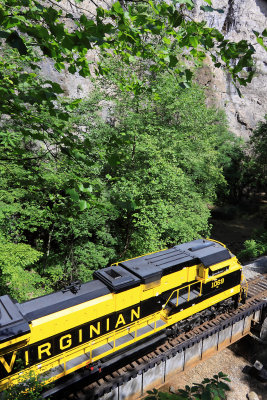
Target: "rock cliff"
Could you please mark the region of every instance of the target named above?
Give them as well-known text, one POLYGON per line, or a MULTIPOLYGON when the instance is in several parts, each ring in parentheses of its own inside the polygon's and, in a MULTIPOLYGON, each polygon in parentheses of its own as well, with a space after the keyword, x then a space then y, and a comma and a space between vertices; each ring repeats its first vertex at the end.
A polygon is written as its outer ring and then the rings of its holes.
POLYGON ((229 123, 230 128, 236 135, 241 136, 247 139, 252 131, 261 119, 262 121, 267 111, 267 52, 257 43, 253 30, 261 32, 267 27, 267 0, 213 0, 213 7, 223 9, 223 14, 217 12, 209 13, 204 13, 200 10, 200 6, 206 4, 201 0, 196 0, 196 7, 194 10, 194 17, 198 20, 205 18, 209 26, 214 27, 221 31, 229 40, 237 41, 245 39, 252 43, 256 50, 255 56, 256 68, 256 72, 251 84, 241 89, 242 93, 242 97, 240 98, 230 80, 228 76, 221 70, 213 67, 211 63, 207 62, 198 79, 199 82, 206 87, 206 91, 208 98, 208 103, 225 109, 229 123))
MULTIPOLYGON (((193 12, 194 18, 198 20, 206 20, 209 26, 214 27, 223 32, 227 39, 235 41, 245 39, 254 45, 256 52, 255 56, 256 68, 256 73, 251 83, 246 87, 242 87, 242 97, 240 98, 229 78, 221 69, 216 69, 208 59, 198 76, 198 82, 206 88, 207 99, 208 104, 225 109, 229 123, 230 128, 236 135, 241 136, 247 139, 259 121, 261 121, 267 113, 267 52, 257 43, 253 30, 261 32, 267 27, 267 0, 213 0, 213 7, 223 9, 225 13, 212 12, 212 13, 200 11, 200 5, 208 5, 202 0, 194 0, 196 6, 193 12)), ((89 79, 85 79, 77 75, 73 76, 67 72, 59 74, 54 68, 52 63, 47 62, 42 64, 43 74, 60 83, 64 90, 66 95, 73 97, 81 97, 87 95, 91 89, 91 84, 89 79)), ((86 0, 82 3, 76 4, 66 0, 65 5, 71 12, 78 15, 84 12, 83 10, 93 11, 94 6, 90 0, 86 0)), ((96 4, 104 6, 101 0, 98 0, 96 4)), ((90 57, 94 58, 94 53, 90 57)))

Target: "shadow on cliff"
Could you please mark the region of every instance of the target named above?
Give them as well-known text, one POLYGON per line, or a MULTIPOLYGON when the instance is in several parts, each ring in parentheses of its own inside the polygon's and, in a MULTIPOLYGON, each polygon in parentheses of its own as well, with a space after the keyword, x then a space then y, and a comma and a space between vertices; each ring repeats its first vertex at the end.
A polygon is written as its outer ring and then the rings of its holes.
POLYGON ((256 4, 260 9, 263 15, 267 17, 267 1, 265 0, 256 0, 256 4))

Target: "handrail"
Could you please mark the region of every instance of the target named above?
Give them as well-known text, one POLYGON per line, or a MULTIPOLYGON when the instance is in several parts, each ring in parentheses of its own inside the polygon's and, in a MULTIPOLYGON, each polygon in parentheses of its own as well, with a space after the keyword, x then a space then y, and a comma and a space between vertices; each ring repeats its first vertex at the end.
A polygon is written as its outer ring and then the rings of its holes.
POLYGON ((239 299, 239 302, 243 300, 247 297, 248 289, 248 283, 243 273, 243 271, 241 275, 241 280, 240 285, 241 287, 239 299), (244 299, 241 298, 244 296, 244 299))
POLYGON ((191 300, 190 299, 190 295, 191 287, 192 286, 196 284, 200 283, 200 288, 198 297, 199 296, 202 294, 202 287, 204 279, 202 279, 200 280, 195 282, 188 285, 186 285, 177 289, 173 290, 173 291, 169 297, 166 302, 162 307, 162 309, 165 309, 166 306, 170 300, 173 296, 174 293, 177 293, 177 297, 176 306, 177 308, 179 301, 179 291, 183 289, 188 288, 188 294, 187 301, 191 300))
MULTIPOLYGON (((126 335, 130 333, 129 331, 133 326, 133 330, 131 333, 133 336, 134 334, 133 338, 136 342, 137 337, 137 333, 138 329, 142 329, 140 327, 146 322, 148 326, 148 320, 153 320, 153 330, 157 329, 156 328, 157 317, 159 313, 160 312, 156 312, 152 314, 143 319, 134 321, 135 322, 131 323, 127 326, 122 327, 119 329, 106 334, 107 338, 106 336, 107 343, 109 343, 113 342, 113 346, 114 350, 117 346, 116 345, 116 340, 119 332, 120 333, 121 333, 125 331, 126 335)), ((104 339, 100 338, 100 342, 104 339)))

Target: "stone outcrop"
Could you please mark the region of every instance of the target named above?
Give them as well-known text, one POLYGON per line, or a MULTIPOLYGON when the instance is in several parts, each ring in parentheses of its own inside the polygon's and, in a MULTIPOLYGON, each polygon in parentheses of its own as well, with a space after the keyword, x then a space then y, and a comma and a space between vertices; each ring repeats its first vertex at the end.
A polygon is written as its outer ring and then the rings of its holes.
POLYGON ((213 12, 211 13, 205 13, 200 10, 200 6, 207 4, 201 0, 195 0, 196 6, 194 13, 194 17, 198 20, 205 18, 209 26, 216 28, 224 34, 227 39, 234 41, 245 39, 252 43, 256 50, 255 56, 256 72, 252 82, 245 87, 241 87, 242 97, 240 98, 229 77, 220 69, 216 68, 208 61, 198 78, 199 83, 203 84, 206 88, 208 99, 208 103, 225 109, 229 123, 230 128, 237 136, 241 136, 247 139, 260 120, 263 120, 267 110, 267 52, 257 43, 253 30, 261 32, 267 27, 267 0, 213 0, 213 7, 223 9, 224 13, 213 12))
MULTIPOLYGON (((73 75, 66 70, 59 73, 54 66, 54 62, 48 59, 44 59, 41 64, 41 74, 46 78, 48 78, 53 81, 59 83, 64 92, 65 97, 78 98, 85 97, 89 94, 93 87, 93 86, 89 78, 84 78, 77 73, 73 75)), ((58 9, 62 9, 63 13, 71 13, 75 18, 79 18, 83 14, 90 18, 91 16, 93 19, 96 14, 96 8, 94 3, 99 6, 106 7, 105 0, 96 0, 96 2, 89 0, 85 0, 80 3, 73 0, 63 0, 58 4, 50 2, 50 0, 45 0, 46 5, 55 7, 58 9)), ((95 61, 97 55, 92 50, 88 56, 89 61, 95 61)), ((71 29, 75 27, 67 24, 67 28, 71 29)))

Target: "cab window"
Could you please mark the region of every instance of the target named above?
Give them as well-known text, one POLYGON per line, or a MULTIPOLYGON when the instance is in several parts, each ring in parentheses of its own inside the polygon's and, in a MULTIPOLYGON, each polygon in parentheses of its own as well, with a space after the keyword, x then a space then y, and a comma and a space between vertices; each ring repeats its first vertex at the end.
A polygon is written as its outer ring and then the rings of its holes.
POLYGON ((229 270, 229 266, 226 266, 215 270, 210 268, 209 271, 209 276, 214 276, 220 274, 229 270))

